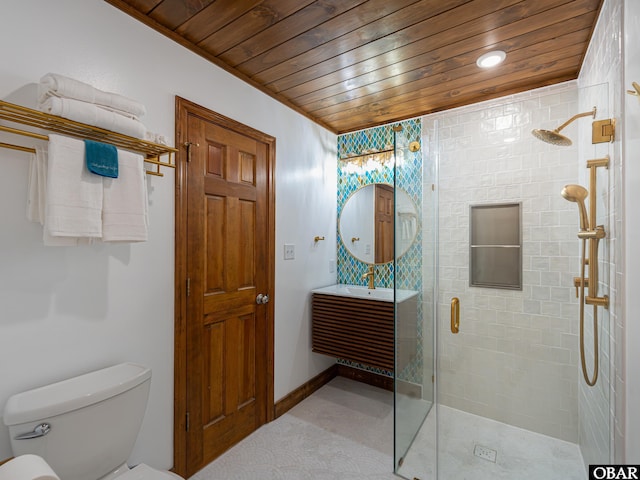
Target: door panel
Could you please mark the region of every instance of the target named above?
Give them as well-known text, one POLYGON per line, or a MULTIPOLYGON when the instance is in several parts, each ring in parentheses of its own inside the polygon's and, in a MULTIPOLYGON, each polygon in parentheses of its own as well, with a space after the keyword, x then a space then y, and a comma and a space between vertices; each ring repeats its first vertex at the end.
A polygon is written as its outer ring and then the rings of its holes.
POLYGON ((375 263, 384 263, 394 258, 394 196, 393 187, 381 184, 375 185, 375 263))
POLYGON ((239 243, 238 272, 238 283, 239 288, 251 288, 255 283, 255 273, 256 269, 255 262, 255 248, 254 248, 256 237, 256 210, 254 202, 240 201, 238 207, 238 222, 239 230, 237 238, 241 240, 239 243))
POLYGON ((222 378, 225 369, 224 358, 223 342, 225 334, 225 324, 221 322, 208 325, 203 341, 205 342, 204 350, 208 353, 207 371, 206 376, 209 380, 207 383, 210 387, 205 393, 206 396, 202 406, 207 409, 203 411, 203 423, 207 424, 224 415, 224 385, 219 382, 212 382, 211 379, 222 378))
POLYGON ((226 238, 224 226, 215 220, 223 218, 226 210, 226 200, 224 197, 212 196, 208 196, 206 203, 206 224, 207 228, 206 237, 206 250, 205 259, 207 266, 205 270, 207 274, 205 291, 208 293, 220 292, 224 291, 224 272, 223 268, 224 264, 225 240, 226 238))
POLYGON ((208 144, 207 167, 207 172, 208 176, 216 176, 220 178, 224 177, 223 167, 224 165, 223 158, 224 160, 224 147, 221 145, 214 144, 208 144))
POLYGON ((271 174, 273 149, 273 139, 243 126, 232 125, 223 116, 222 126, 200 114, 190 113, 192 105, 188 104, 181 118, 185 128, 182 140, 191 143, 191 159, 185 169, 186 213, 185 272, 188 290, 185 312, 186 329, 183 354, 185 358, 184 407, 189 418, 184 450, 186 467, 183 475, 188 476, 201 468, 271 418, 273 405, 273 333, 272 306, 255 303, 258 293, 269 294, 273 275, 270 252, 273 238, 271 174))

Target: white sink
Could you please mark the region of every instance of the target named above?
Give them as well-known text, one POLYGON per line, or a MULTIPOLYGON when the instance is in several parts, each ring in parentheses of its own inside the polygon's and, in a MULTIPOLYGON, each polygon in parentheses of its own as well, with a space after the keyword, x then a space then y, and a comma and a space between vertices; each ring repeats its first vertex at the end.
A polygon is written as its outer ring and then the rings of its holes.
POLYGON ((394 298, 394 294, 393 289, 384 288, 368 289, 367 287, 346 285, 345 288, 346 291, 353 296, 370 298, 385 301, 391 302, 394 298))
MULTIPOLYGON (((394 290, 389 288, 381 288, 369 289, 365 286, 338 284, 312 290, 312 293, 317 293, 329 295, 342 296, 356 298, 365 298, 378 301, 390 302, 394 302, 394 290)), ((399 303, 418 294, 418 291, 400 289, 396 291, 395 302, 399 303)))

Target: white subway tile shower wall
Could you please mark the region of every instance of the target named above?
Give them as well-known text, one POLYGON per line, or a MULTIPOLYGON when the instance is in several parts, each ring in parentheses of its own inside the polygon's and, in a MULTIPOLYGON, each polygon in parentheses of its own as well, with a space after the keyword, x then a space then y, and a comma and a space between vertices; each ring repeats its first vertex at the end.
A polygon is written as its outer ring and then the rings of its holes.
MULTIPOLYGON (((621 364, 622 345, 618 346, 623 337, 623 322, 621 297, 618 293, 624 269, 621 238, 622 228, 622 145, 620 128, 614 144, 600 144, 592 148, 588 139, 580 143, 588 147, 584 152, 581 148, 579 177, 581 184, 588 185, 588 173, 584 165, 587 159, 610 155, 610 165, 608 170, 598 169, 597 208, 597 223, 605 226, 607 236, 600 250, 600 295, 609 294, 611 307, 607 310, 598 308, 600 356, 600 377, 595 387, 588 387, 584 382, 580 382, 579 395, 579 441, 585 464, 606 463, 624 463, 622 456, 624 432, 623 401, 624 381, 621 369, 615 363, 621 364), (620 422, 611 427, 616 417, 620 422)), ((621 118, 624 91, 620 88, 623 74, 621 44, 623 9, 622 1, 605 1, 578 79, 580 102, 581 107, 597 105, 598 109, 597 119, 621 118)), ((591 307, 585 316, 587 357, 590 366, 593 355, 591 307)))
MULTIPOLYGON (((575 206, 560 197, 561 187, 578 179, 577 147, 555 147, 536 140, 529 132, 534 128, 555 128, 578 111, 578 90, 572 82, 424 117, 424 131, 440 148, 431 155, 439 155, 439 369, 439 401, 446 405, 551 436, 574 442, 578 440, 578 306, 573 294, 572 284, 578 262, 578 214, 575 206), (523 291, 469 287, 469 206, 493 203, 522 202, 523 266, 523 291), (450 334, 450 299, 460 297, 461 311, 460 334, 450 334)), ((566 128, 567 135, 576 137, 576 124, 566 128)))

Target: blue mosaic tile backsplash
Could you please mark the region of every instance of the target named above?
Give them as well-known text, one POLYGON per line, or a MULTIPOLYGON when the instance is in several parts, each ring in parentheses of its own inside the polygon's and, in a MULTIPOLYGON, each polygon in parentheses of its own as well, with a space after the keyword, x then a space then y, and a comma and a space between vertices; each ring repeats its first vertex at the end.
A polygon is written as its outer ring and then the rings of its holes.
MULTIPOLYGON (((404 190, 412 200, 417 208, 418 226, 422 217, 422 149, 412 153, 408 147, 411 142, 421 142, 421 123, 418 118, 338 136, 338 149, 337 170, 338 185, 337 214, 338 222, 347 199, 358 189, 366 185, 378 183, 394 184, 395 176, 395 186, 404 190), (383 150, 394 144, 394 127, 399 126, 403 129, 396 136, 396 150, 400 159, 395 167, 386 165, 380 169, 361 173, 350 173, 341 159, 351 154, 359 154, 364 150, 370 149, 383 150)), ((394 262, 375 265, 375 287, 394 288, 394 279, 398 289, 407 289, 422 292, 422 233, 419 225, 416 236, 407 251, 394 262)), ((370 265, 353 257, 346 249, 337 225, 337 279, 340 284, 366 285, 366 281, 361 278, 370 265)), ((422 318, 422 303, 420 294, 417 322, 418 334, 418 356, 401 372, 397 372, 397 378, 418 383, 422 383, 422 322, 418 320, 422 318)), ((339 359, 340 363, 393 377, 393 372, 382 371, 339 359)))

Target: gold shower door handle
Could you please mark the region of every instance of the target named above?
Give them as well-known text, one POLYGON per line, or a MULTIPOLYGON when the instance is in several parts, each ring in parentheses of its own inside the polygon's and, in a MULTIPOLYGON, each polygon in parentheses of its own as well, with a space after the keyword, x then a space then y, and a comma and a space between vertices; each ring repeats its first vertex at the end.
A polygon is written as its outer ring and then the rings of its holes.
POLYGON ((459 298, 453 297, 451 301, 451 332, 456 335, 459 331, 460 317, 460 303, 459 298))

